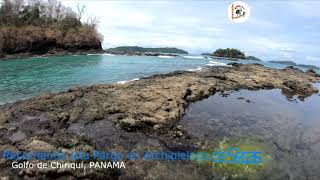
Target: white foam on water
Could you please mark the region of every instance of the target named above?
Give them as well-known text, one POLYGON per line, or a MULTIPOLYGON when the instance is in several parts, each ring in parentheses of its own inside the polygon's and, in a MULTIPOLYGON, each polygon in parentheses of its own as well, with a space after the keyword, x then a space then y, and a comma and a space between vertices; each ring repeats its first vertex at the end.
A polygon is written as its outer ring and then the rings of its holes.
POLYGON ((198 66, 200 67, 198 67, 194 69, 189 69, 186 71, 191 71, 192 72, 197 71, 201 71, 202 69, 202 67, 198 66))
POLYGON ((231 66, 224 63, 213 61, 208 61, 210 62, 206 65, 209 66, 229 66, 229 67, 231 66))
POLYGON ((173 58, 173 56, 170 56, 160 55, 156 57, 163 58, 173 58))
POLYGON ((184 58, 195 59, 204 59, 206 57, 200 56, 183 56, 184 58))
POLYGON ((105 53, 101 55, 110 56, 116 56, 113 54, 105 53))
POLYGON ((124 84, 130 82, 139 80, 139 78, 133 78, 135 79, 124 81, 118 81, 117 84, 124 84))

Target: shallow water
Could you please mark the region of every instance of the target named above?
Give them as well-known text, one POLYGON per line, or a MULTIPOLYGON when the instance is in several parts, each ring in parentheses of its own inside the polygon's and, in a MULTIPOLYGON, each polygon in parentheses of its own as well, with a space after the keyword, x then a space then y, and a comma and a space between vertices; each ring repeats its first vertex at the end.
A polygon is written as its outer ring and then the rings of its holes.
MULTIPOLYGON (((101 55, 96 55, 83 55, 33 58, 4 61, 0 61, 0 104, 17 101, 17 100, 30 98, 46 92, 57 92, 78 86, 86 86, 98 83, 114 83, 120 81, 122 82, 155 74, 171 72, 177 70, 200 70, 209 65, 224 65, 233 61, 218 59, 220 60, 206 59, 201 56, 193 56, 193 55, 173 57, 153 57, 131 56, 118 56, 105 54, 101 55), (209 61, 219 62, 213 63, 209 61)), ((260 62, 266 66, 276 68, 282 68, 287 67, 284 65, 265 62, 260 62)), ((257 63, 257 61, 241 60, 240 63, 257 63)))
POLYGON ((196 68, 203 66, 208 62, 184 58, 167 58, 149 57, 127 56, 90 55, 88 56, 68 56, 41 58, 35 58, 4 61, 0 61, 0 104, 17 101, 15 100, 30 98, 45 92, 57 92, 78 86, 86 86, 98 83, 114 83, 120 81, 124 81, 160 73, 165 73, 177 70, 186 70, 196 68))
MULTIPOLYGON (((320 120, 319 116, 320 98, 320 93, 307 98, 303 101, 296 99, 290 101, 282 94, 280 90, 270 90, 254 91, 242 90, 237 92, 230 92, 228 97, 224 97, 219 93, 202 101, 191 104, 181 122, 182 126, 191 136, 214 143, 225 139, 240 138, 256 138, 263 143, 266 147, 265 151, 269 153, 273 156, 272 165, 268 170, 270 175, 277 171, 277 178, 282 177, 286 179, 289 177, 295 179, 313 179, 320 176, 320 172, 315 170, 320 168, 320 120)), ((315 85, 320 88, 319 84, 315 85)))

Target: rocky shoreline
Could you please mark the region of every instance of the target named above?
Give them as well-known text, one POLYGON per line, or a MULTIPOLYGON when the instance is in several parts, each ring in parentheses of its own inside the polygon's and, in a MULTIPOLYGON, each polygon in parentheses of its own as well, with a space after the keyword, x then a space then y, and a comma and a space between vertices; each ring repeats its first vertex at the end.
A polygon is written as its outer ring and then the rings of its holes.
MULTIPOLYGON (((311 70, 306 73, 294 68, 288 68, 281 70, 271 69, 258 64, 244 65, 233 63, 231 67, 211 67, 204 71, 196 72, 179 71, 167 74, 153 76, 122 84, 101 84, 88 87, 82 87, 74 88, 64 92, 52 94, 46 94, 30 99, 0 106, 0 135, 1 152, 6 149, 17 151, 32 150, 50 151, 55 150, 69 151, 74 150, 92 151, 94 149, 118 149, 123 146, 127 150, 135 150, 143 148, 155 147, 167 150, 185 150, 191 148, 199 148, 199 142, 191 137, 177 125, 189 103, 200 100, 218 92, 245 89, 253 90, 266 89, 281 89, 283 93, 289 99, 296 95, 301 100, 320 91, 312 86, 312 83, 320 82, 320 76, 311 70)), ((10 167, 10 162, 0 160, 0 171, 1 177, 12 176, 23 178, 39 177, 46 178, 66 177, 79 178, 101 177, 112 178, 124 178, 161 177, 173 164, 191 173, 191 168, 201 177, 201 173, 207 170, 192 164, 186 164, 182 162, 171 163, 143 162, 136 162, 128 165, 128 169, 120 170, 86 171, 69 169, 59 170, 15 170, 10 167)), ((209 169, 203 176, 215 177, 209 169)), ((180 178, 185 177, 180 174, 180 178)))
POLYGON ((104 53, 104 51, 99 49, 95 49, 81 50, 81 49, 70 51, 71 50, 57 49, 53 49, 45 53, 41 54, 29 53, 31 52, 12 54, 0 54, 0 61, 3 60, 3 61, 7 60, 11 60, 24 58, 41 57, 59 56, 74 55, 78 55, 97 54, 104 53))
POLYGON ((37 54, 26 52, 28 53, 8 54, 0 54, 0 60, 9 60, 25 58, 40 57, 60 56, 74 55, 78 55, 97 54, 101 54, 106 53, 115 55, 128 56, 155 56, 153 57, 161 56, 165 56, 176 57, 180 55, 172 54, 161 53, 145 52, 137 52, 133 53, 119 52, 113 52, 102 50, 97 49, 81 50, 72 51, 60 49, 53 49, 48 52, 43 54, 37 54))

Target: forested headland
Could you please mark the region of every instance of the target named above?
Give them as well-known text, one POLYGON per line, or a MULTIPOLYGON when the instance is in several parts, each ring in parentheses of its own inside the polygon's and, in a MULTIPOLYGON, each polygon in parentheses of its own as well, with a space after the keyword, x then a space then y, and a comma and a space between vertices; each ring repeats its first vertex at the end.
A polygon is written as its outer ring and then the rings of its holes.
POLYGON ((96 28, 97 24, 97 20, 95 17, 91 17, 84 19, 85 6, 78 6, 76 11, 62 5, 61 2, 54 0, 4 0, 0 7, 0 56, 5 57, 3 56, 22 53, 37 54, 54 53, 63 51, 68 52, 74 52, 92 50, 102 50, 101 43, 103 39, 102 35, 98 33, 96 28))

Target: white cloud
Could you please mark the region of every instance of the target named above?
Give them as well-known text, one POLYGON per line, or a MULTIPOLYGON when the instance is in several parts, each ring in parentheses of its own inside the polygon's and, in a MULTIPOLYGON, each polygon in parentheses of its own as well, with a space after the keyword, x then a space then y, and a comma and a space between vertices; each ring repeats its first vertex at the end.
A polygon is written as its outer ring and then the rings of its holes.
POLYGON ((320 4, 320 2, 318 1, 292 1, 288 3, 289 5, 288 9, 290 7, 298 14, 302 16, 313 18, 319 18, 320 16, 319 10, 320 4))
POLYGON ((288 47, 284 47, 286 48, 281 48, 278 50, 288 52, 296 51, 296 49, 288 47))
POLYGON ((306 58, 305 58, 307 62, 311 64, 315 64, 320 65, 320 57, 312 56, 306 56, 306 58))
POLYGON ((75 8, 79 2, 87 6, 87 15, 97 16, 100 21, 98 29, 104 36, 104 48, 125 45, 134 45, 154 47, 161 46, 173 46, 197 53, 214 51, 217 48, 223 48, 232 47, 241 49, 251 55, 263 57, 294 58, 302 61, 319 62, 311 57, 320 57, 319 53, 316 48, 317 42, 317 31, 319 23, 309 23, 312 21, 303 21, 311 17, 320 17, 320 13, 317 12, 320 7, 320 2, 314 2, 310 1, 301 3, 297 1, 291 2, 272 3, 266 0, 264 4, 258 3, 249 3, 252 8, 258 10, 253 14, 245 24, 231 24, 227 17, 227 7, 229 3, 224 1, 203 1, 199 2, 193 1, 125 1, 75 1, 63 0, 63 4, 75 8), (278 14, 271 11, 280 9, 287 6, 278 14), (304 57, 310 55, 309 59, 304 57), (311 32, 316 34, 311 36, 311 32), (298 16, 298 20, 294 19, 298 16))
POLYGON ((265 20, 259 19, 254 17, 250 17, 248 21, 247 22, 248 24, 261 28, 266 29, 270 29, 279 28, 279 25, 273 22, 265 20))
POLYGON ((292 47, 294 46, 294 45, 290 43, 277 41, 273 40, 269 38, 261 37, 252 37, 247 41, 252 44, 261 48, 263 48, 272 50, 287 51, 293 51, 296 49, 292 47))

